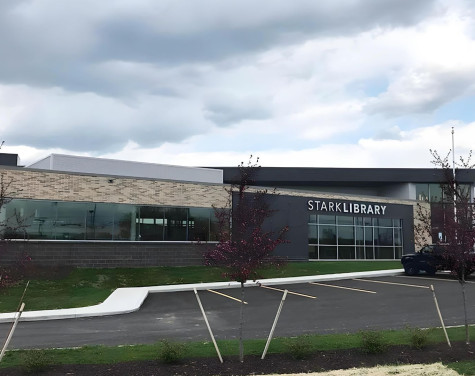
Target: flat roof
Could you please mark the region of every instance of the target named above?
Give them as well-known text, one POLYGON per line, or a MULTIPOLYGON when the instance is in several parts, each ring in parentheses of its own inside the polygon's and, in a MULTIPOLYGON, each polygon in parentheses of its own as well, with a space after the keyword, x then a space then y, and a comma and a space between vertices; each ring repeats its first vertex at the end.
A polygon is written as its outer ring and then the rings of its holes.
MULTIPOLYGON (((274 186, 305 186, 310 185, 331 186, 350 185, 355 186, 382 185, 400 183, 438 183, 444 181, 444 172, 442 169, 428 168, 327 168, 295 167, 260 167, 255 177, 255 185, 274 186)), ((239 174, 239 167, 219 167, 223 172, 223 179, 225 183, 237 183, 239 174)), ((459 169, 457 172, 457 178, 459 182, 469 184, 475 184, 475 170, 469 169, 459 169)))
POLYGON ((220 170, 209 168, 191 167, 130 161, 89 157, 58 154, 52 154, 28 166, 26 168, 49 170, 61 172, 69 172, 108 175, 141 178, 146 178, 190 182, 223 184, 223 172, 220 170))

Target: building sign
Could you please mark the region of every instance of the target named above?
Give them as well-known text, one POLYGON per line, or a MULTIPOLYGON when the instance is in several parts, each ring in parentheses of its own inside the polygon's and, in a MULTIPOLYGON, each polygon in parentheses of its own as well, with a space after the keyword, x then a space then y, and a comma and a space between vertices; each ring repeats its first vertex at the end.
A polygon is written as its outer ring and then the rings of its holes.
POLYGON ((307 205, 308 211, 328 212, 337 213, 355 214, 378 215, 384 216, 388 205, 386 205, 369 203, 343 202, 328 200, 318 199, 320 200, 308 200, 307 205))

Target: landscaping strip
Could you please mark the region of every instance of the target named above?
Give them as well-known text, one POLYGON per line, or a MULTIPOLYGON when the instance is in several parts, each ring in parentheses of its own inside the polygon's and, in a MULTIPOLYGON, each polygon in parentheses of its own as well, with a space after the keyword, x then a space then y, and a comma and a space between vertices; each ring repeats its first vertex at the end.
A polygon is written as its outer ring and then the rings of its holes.
MULTIPOLYGON (((163 349, 164 344, 161 340, 154 344, 147 344, 111 347, 107 346, 86 346, 78 348, 64 349, 29 350, 16 350, 8 351, 0 364, 0 368, 20 366, 24 363, 25 357, 34 352, 39 351, 54 364, 111 364, 123 362, 156 360, 163 349)), ((305 343, 309 352, 316 351, 325 351, 360 348, 363 352, 362 343, 362 334, 367 332, 321 335, 308 335, 291 338, 276 337, 271 343, 267 353, 274 354, 290 353, 292 349, 292 343, 305 343)), ((187 358, 215 358, 219 364, 213 344, 209 342, 189 342, 185 344, 187 358)), ((411 347, 411 330, 390 330, 378 331, 385 344, 389 346, 405 345, 411 347)), ((238 355, 238 340, 218 340, 218 345, 226 363, 226 357, 238 355)), ((244 341, 245 355, 251 355, 260 356, 265 346, 265 339, 254 339, 244 341)), ((427 341, 426 346, 444 343, 445 339, 442 328, 427 329, 427 341)), ((452 342, 463 341, 465 337, 464 327, 447 329, 452 342)), ((464 362, 463 367, 469 368, 475 365, 471 362, 464 362)), ((463 365, 458 363, 449 365, 455 369, 457 365, 463 365)), ((471 334, 475 333, 475 328, 471 327, 471 334)), ((423 347, 420 351, 424 351, 423 347)))

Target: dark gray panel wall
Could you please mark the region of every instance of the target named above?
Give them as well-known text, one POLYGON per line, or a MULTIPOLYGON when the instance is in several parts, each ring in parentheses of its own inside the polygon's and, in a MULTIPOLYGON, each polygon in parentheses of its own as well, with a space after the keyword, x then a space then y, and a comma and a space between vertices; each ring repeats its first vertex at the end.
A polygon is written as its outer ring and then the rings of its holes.
MULTIPOLYGON (((371 217, 390 218, 403 219, 403 230, 404 244, 403 253, 409 253, 414 251, 414 240, 413 229, 414 225, 413 208, 411 205, 403 205, 383 203, 375 201, 351 201, 327 199, 322 199, 317 196, 301 197, 278 195, 271 198, 270 202, 272 208, 276 210, 275 215, 268 220, 268 225, 273 229, 279 229, 286 225, 290 227, 287 238, 290 243, 280 245, 276 250, 276 255, 284 256, 294 260, 308 260, 308 220, 310 214, 335 214, 345 216, 363 216, 361 213, 362 205, 365 205, 365 211, 369 211, 370 204, 374 213, 376 206, 379 206, 379 215, 364 214, 364 216, 371 217), (318 210, 315 201, 326 202, 326 208, 329 209, 329 202, 333 202, 333 211, 325 210, 318 210), (309 199, 313 202, 314 210, 309 210, 309 199), (355 204, 358 204, 358 213, 355 213, 355 204), (384 216, 382 213, 382 206, 384 206, 384 216), (349 212, 351 207, 353 212, 349 212), (343 211, 348 209, 348 213, 343 211)), ((322 204, 318 208, 323 209, 322 204)))
MULTIPOLYGON (((258 170, 254 185, 259 186, 320 186, 331 185, 335 186, 339 185, 362 186, 376 186, 397 183, 435 183, 444 181, 443 170, 432 168, 316 168, 294 167, 263 167, 258 170)), ((457 176, 460 183, 475 183, 475 170, 471 169, 458 169, 457 176)), ((235 183, 238 181, 239 171, 237 167, 223 167, 224 183, 235 183)))

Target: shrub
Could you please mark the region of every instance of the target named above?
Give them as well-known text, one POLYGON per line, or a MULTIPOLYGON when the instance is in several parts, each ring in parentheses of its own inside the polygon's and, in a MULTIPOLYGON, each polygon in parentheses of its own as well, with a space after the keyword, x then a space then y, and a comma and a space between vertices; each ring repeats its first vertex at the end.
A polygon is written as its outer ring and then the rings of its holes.
POLYGON ((52 358, 50 354, 43 350, 27 350, 23 355, 23 367, 26 372, 35 374, 39 372, 43 371, 53 364, 52 358))
POLYGON ((172 364, 178 363, 183 357, 185 353, 185 346, 184 344, 167 340, 161 340, 161 347, 159 351, 158 359, 163 363, 172 364))
POLYGON ((408 328, 409 333, 409 337, 411 346, 417 349, 421 349, 427 346, 429 339, 429 330, 425 330, 418 328, 408 328))
POLYGON ((0 266, 0 287, 8 287, 17 285, 21 281, 23 280, 28 273, 31 266, 31 259, 27 254, 22 254, 15 262, 15 264, 7 266, 0 266))
POLYGON ((305 335, 290 339, 285 343, 288 353, 295 359, 301 360, 306 359, 311 355, 313 351, 310 336, 305 335))
POLYGON ((387 347, 387 345, 384 340, 383 333, 376 331, 360 331, 361 345, 362 349, 365 353, 372 354, 376 354, 381 353, 385 351, 387 347))

